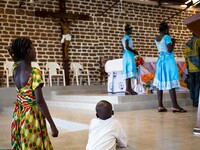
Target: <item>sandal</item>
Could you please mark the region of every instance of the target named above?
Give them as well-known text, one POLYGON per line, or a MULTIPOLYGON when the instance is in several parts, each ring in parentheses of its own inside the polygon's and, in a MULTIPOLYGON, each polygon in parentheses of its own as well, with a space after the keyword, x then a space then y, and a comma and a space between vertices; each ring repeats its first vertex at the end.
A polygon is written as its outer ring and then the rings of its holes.
POLYGON ((175 109, 177 108, 172 108, 172 112, 174 113, 178 112, 179 113, 186 113, 188 111, 183 109, 184 108, 175 109))
POLYGON ((125 91, 125 95, 134 95, 130 92, 129 92, 125 91))
POLYGON ((158 110, 158 112, 167 112, 167 109, 163 107, 159 107, 158 110))
POLYGON ((133 94, 131 95, 137 95, 139 94, 134 91, 130 92, 133 94))

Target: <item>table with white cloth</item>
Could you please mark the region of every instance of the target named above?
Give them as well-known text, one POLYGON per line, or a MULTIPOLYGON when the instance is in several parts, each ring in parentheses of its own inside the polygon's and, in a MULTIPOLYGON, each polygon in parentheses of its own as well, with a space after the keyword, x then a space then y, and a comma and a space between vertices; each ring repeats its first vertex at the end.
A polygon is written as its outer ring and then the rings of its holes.
POLYGON ((122 59, 115 59, 113 60, 108 60, 105 65, 105 70, 108 74, 108 75, 107 92, 111 94, 124 94, 126 87, 125 80, 123 79, 122 70, 123 66, 122 68, 122 59))
MULTIPOLYGON (((123 67, 122 58, 120 59, 116 59, 107 61, 105 65, 105 70, 108 74, 108 81, 107 88, 107 92, 111 94, 124 94, 125 92, 126 86, 126 82, 124 78, 123 80, 123 76, 122 71, 123 67)), ((150 72, 154 72, 155 68, 155 63, 157 59, 158 58, 152 58, 146 57, 145 59, 144 57, 145 64, 148 69, 150 72)), ((132 79, 132 85, 131 85, 134 91, 139 92, 139 94, 145 93, 144 92, 144 88, 134 86, 138 83, 136 82, 140 82, 140 79, 137 81, 137 79, 132 79), (136 90, 135 88, 141 88, 136 90)))
MULTIPOLYGON (((111 94, 124 94, 125 92, 126 86, 125 79, 123 79, 123 76, 122 71, 123 67, 122 58, 120 59, 108 60, 105 65, 105 70, 108 74, 107 92, 111 94)), ((152 73, 156 72, 155 71, 155 64, 157 60, 157 58, 153 57, 146 57, 144 58, 143 58, 145 62, 145 67, 152 73)), ((185 67, 181 66, 183 65, 181 64, 185 62, 184 58, 175 58, 177 62, 177 64, 179 68, 182 72, 185 72, 185 67)), ((133 80, 132 84, 132 88, 136 83, 138 81, 134 80, 133 80)))

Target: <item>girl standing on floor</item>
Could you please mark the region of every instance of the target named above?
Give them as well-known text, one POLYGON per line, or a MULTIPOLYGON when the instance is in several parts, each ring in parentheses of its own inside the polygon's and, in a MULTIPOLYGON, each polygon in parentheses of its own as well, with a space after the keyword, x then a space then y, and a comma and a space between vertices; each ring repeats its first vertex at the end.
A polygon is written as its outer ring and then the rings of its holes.
POLYGON ((180 87, 178 69, 176 62, 174 58, 174 53, 173 51, 175 43, 175 40, 172 40, 169 34, 169 27, 167 23, 166 22, 162 22, 159 27, 160 34, 156 36, 155 41, 159 54, 159 56, 156 65, 156 70, 154 79, 153 84, 157 89, 157 94, 159 106, 158 108, 158 112, 166 112, 167 110, 163 105, 163 90, 169 90, 169 91, 173 105, 172 110, 172 112, 177 112, 182 113, 187 111, 180 107, 177 102, 176 93, 175 88, 179 88, 180 87))
POLYGON ((138 53, 133 47, 133 42, 130 36, 132 33, 132 25, 131 27, 128 23, 125 27, 125 34, 122 40, 123 52, 123 77, 126 81, 126 86, 125 95, 136 95, 137 93, 132 90, 131 83, 131 79, 133 78, 137 78, 137 72, 136 63, 134 58, 134 54, 138 55, 138 53))
POLYGON ((41 72, 36 68, 31 68, 31 61, 34 61, 36 58, 36 53, 33 45, 30 39, 23 37, 19 37, 13 41, 11 46, 9 48, 9 53, 15 62, 13 68, 13 78, 17 93, 17 99, 14 105, 14 109, 12 122, 11 129, 11 145, 13 150, 28 150, 32 149, 45 150, 53 150, 47 131, 46 122, 45 118, 47 119, 50 125, 52 132, 53 137, 58 137, 58 131, 54 123, 50 114, 47 106, 43 97, 42 88, 44 83, 41 77, 41 72))

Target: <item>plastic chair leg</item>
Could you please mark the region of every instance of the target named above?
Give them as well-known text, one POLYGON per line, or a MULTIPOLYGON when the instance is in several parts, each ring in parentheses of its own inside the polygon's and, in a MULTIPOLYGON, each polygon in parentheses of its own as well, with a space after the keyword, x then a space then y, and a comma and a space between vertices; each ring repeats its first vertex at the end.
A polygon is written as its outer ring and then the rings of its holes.
POLYGON ((52 86, 52 80, 51 75, 49 78, 50 86, 52 86))
POLYGON ((45 75, 43 71, 42 72, 42 73, 44 85, 45 87, 45 75))
POLYGON ((65 79, 65 76, 63 74, 63 86, 67 86, 66 85, 65 81, 66 83, 65 79))
POLYGON ((74 75, 72 78, 72 85, 74 85, 74 75))
POLYGON ((82 85, 82 77, 80 77, 80 85, 82 85))
POLYGON ((9 87, 9 77, 10 76, 6 75, 6 82, 7 80, 6 84, 7 82, 7 87, 9 87))
POLYGON ((90 85, 90 79, 88 75, 88 85, 90 85))
POLYGON ((59 86, 59 78, 57 78, 57 86, 59 86))
POLYGON ((78 86, 79 85, 78 76, 76 76, 76 80, 78 86))

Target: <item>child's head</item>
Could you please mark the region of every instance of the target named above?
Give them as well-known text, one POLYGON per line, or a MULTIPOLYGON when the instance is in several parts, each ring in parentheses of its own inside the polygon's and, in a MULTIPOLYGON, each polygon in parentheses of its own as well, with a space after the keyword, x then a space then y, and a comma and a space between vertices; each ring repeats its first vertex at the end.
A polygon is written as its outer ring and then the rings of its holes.
POLYGON ((109 102, 105 100, 102 100, 98 102, 96 106, 96 116, 101 119, 104 120, 111 118, 111 117, 114 113, 112 109, 112 106, 110 102, 109 104, 109 102))
POLYGON ((132 33, 132 29, 133 27, 131 25, 127 24, 124 29, 127 34, 131 34, 132 33))
POLYGON ((35 50, 32 43, 30 39, 25 37, 18 37, 20 38, 16 38, 12 43, 8 50, 10 54, 14 61, 17 61, 27 59, 31 61, 35 60, 36 56, 35 50))
POLYGON ((167 23, 168 22, 164 22, 164 21, 160 23, 159 28, 160 33, 168 34, 169 32, 169 27, 167 23))

